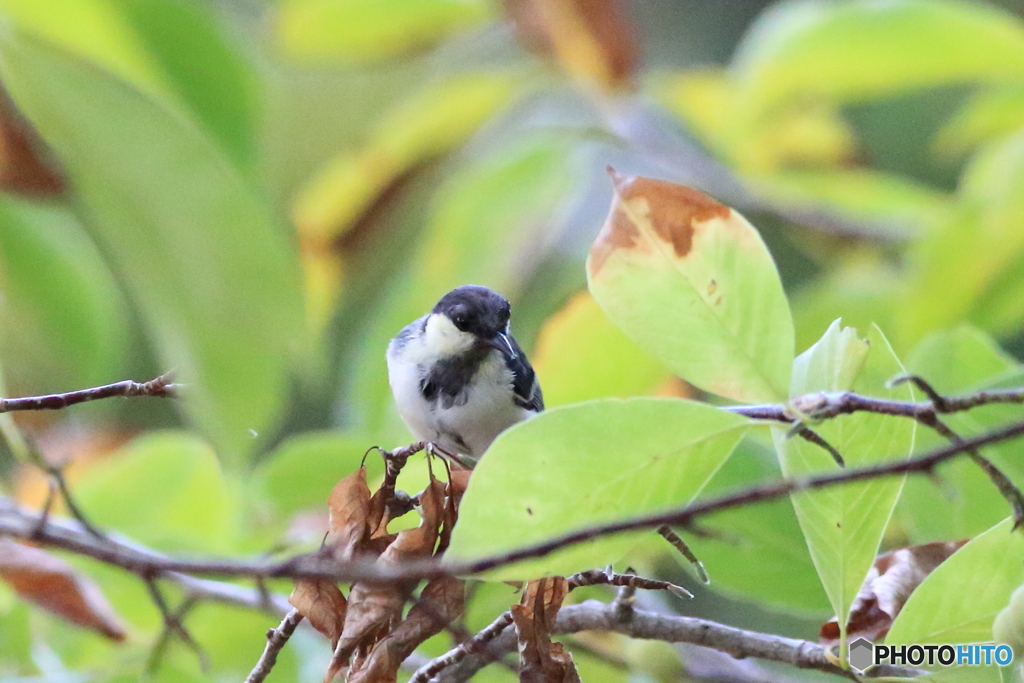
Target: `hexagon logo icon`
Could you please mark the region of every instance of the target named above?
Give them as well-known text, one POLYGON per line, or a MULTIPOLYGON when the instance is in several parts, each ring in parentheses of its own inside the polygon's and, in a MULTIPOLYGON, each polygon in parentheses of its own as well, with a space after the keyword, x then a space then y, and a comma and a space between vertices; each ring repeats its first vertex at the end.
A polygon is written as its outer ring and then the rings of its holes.
POLYGON ((862 673, 874 663, 873 653, 874 647, 873 643, 863 638, 859 638, 850 644, 849 649, 849 663, 852 668, 862 673))

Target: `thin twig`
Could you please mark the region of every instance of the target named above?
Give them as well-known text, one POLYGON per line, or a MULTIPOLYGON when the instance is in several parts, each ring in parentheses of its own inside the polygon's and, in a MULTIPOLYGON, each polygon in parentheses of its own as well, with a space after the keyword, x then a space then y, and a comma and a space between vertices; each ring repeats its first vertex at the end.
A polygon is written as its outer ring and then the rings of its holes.
POLYGON ((145 582, 151 598, 161 614, 163 625, 163 631, 154 646, 147 664, 147 670, 151 675, 157 671, 163 653, 171 637, 175 635, 196 655, 202 673, 208 673, 211 668, 209 656, 184 625, 183 618, 196 602, 196 598, 187 598, 178 610, 172 611, 166 601, 155 577, 146 577, 145 582))
POLYGON ((96 387, 62 393, 28 397, 8 398, 0 398, 0 413, 19 411, 58 410, 80 403, 112 397, 138 397, 142 396, 159 397, 176 397, 183 385, 173 384, 173 373, 169 372, 147 382, 141 383, 128 380, 96 387))
POLYGON ((284 618, 278 628, 267 630, 267 643, 263 652, 257 663, 248 676, 245 683, 262 683, 275 665, 278 654, 290 638, 303 618, 297 609, 292 609, 284 618))
POLYGON ((668 525, 663 525, 657 528, 657 532, 690 562, 693 566, 699 578, 705 585, 710 584, 710 578, 703 563, 699 560, 682 538, 668 525))

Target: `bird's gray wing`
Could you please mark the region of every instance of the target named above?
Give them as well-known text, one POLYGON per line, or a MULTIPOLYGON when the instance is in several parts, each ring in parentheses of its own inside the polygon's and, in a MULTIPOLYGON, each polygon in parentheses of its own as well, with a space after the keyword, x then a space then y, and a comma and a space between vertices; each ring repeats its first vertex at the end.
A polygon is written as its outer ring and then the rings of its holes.
POLYGON ((544 407, 542 392, 533 369, 514 337, 510 334, 508 338, 513 351, 514 355, 503 351, 505 364, 512 373, 514 378, 513 382, 514 398, 516 404, 523 408, 537 412, 543 411, 544 407))

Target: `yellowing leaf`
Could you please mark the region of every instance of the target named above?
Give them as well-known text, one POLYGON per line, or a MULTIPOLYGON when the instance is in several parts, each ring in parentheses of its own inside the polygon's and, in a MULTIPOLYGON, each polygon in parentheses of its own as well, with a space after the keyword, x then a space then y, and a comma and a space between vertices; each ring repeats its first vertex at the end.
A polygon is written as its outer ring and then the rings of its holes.
POLYGON ((368 61, 399 55, 412 49, 428 47, 454 32, 466 29, 487 19, 490 13, 490 4, 481 0, 285 0, 280 7, 276 25, 278 46, 286 56, 304 61, 368 61))
POLYGON ((512 73, 481 72, 461 75, 439 82, 430 83, 404 100, 378 122, 366 146, 357 152, 344 152, 328 161, 299 192, 295 199, 292 212, 294 222, 303 240, 318 245, 330 244, 360 217, 381 192, 412 167, 461 143, 510 99, 519 81, 519 75, 512 73))
POLYGON ((701 388, 740 402, 782 401, 787 393, 793 350, 793 327, 790 312, 774 263, 758 233, 740 214, 697 191, 674 183, 613 173, 616 195, 607 221, 591 248, 587 263, 589 289, 611 319, 630 337, 683 378, 701 388))

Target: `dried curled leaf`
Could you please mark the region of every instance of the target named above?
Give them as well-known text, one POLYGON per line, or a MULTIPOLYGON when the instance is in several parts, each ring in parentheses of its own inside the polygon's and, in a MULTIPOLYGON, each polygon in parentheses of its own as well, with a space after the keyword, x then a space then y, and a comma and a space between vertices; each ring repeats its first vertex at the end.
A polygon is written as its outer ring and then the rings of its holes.
MULTIPOLYGON (((902 548, 878 556, 851 607, 848 629, 848 639, 852 640, 858 637, 875 640, 885 635, 915 588, 941 563, 967 542, 966 540, 951 542, 937 542, 902 548)), ((819 638, 822 643, 830 646, 838 644, 840 632, 836 617, 823 625, 819 633, 819 638)))
POLYGON ((420 644, 439 632, 463 613, 465 598, 465 583, 453 577, 440 577, 429 582, 423 590, 417 603, 411 609, 406 619, 375 645, 369 655, 358 669, 354 665, 348 676, 348 683, 392 683, 396 681, 400 665, 420 644))
POLYGON ((328 544, 332 546, 334 557, 340 561, 350 560, 357 553, 362 543, 370 536, 369 522, 371 497, 366 478, 366 469, 363 465, 357 471, 338 482, 328 498, 329 520, 328 544))
POLYGON ((520 681, 534 683, 567 683, 580 681, 570 653, 565 650, 561 643, 553 643, 550 637, 558 611, 569 589, 568 583, 564 577, 552 577, 528 582, 520 605, 512 605, 511 611, 517 631, 520 657, 520 681))
POLYGON ((294 588, 288 601, 307 619, 314 628, 329 638, 334 648, 342 632, 347 610, 347 601, 335 582, 325 579, 296 579, 294 588))
POLYGON ((126 635, 118 617, 97 584, 62 560, 43 550, 19 544, 7 539, 0 539, 0 578, 7 582, 22 599, 33 603, 74 624, 94 630, 115 641, 124 641, 126 635))
MULTIPOLYGON (((352 585, 343 630, 325 678, 329 682, 347 664, 354 653, 358 660, 366 656, 372 649, 400 620, 403 606, 416 586, 417 580, 384 584, 363 581, 352 585)), ((422 523, 416 528, 403 530, 378 558, 378 562, 384 564, 396 564, 409 559, 431 555, 437 542, 444 511, 444 483, 431 477, 431 484, 421 493, 422 523)))

